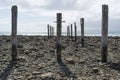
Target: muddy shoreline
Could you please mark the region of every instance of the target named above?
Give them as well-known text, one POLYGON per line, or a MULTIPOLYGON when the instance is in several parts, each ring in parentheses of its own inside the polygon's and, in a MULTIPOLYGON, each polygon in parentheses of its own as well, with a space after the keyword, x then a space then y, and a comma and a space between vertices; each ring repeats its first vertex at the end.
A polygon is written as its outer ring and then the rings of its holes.
POLYGON ((63 37, 61 38, 62 46, 62 59, 63 63, 57 63, 56 58, 56 41, 55 37, 51 37, 49 40, 47 37, 43 36, 18 36, 17 39, 18 44, 17 53, 18 53, 17 58, 18 59, 16 63, 16 64, 11 67, 10 68, 11 54, 11 45, 10 36, 0 36, 0 76, 2 79, 15 80, 104 80, 102 79, 111 80, 116 80, 120 79, 120 37, 108 37, 108 62, 103 64, 102 62, 101 64, 101 38, 97 36, 95 37, 96 36, 85 37, 85 42, 84 47, 81 47, 81 37, 77 37, 77 41, 74 41, 74 37, 73 39, 71 39, 68 37, 63 37), (6 73, 9 71, 10 69, 10 72, 6 73), (6 70, 7 70, 6 72, 5 71, 6 70))

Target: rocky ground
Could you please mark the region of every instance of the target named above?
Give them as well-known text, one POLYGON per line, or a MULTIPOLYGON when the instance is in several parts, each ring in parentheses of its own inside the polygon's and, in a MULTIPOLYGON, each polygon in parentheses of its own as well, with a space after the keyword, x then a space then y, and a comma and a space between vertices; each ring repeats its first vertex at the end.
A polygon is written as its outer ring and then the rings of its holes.
POLYGON ((99 37, 85 37, 85 42, 84 47, 81 47, 81 39, 79 36, 76 42, 74 39, 71 39, 66 37, 62 37, 61 41, 62 43, 62 63, 57 63, 56 58, 56 41, 55 37, 53 37, 49 39, 46 38, 48 37, 34 36, 18 36, 18 43, 17 50, 18 56, 17 54, 17 59, 16 63, 11 62, 11 45, 10 36, 0 36, 0 80, 120 80, 120 37, 109 37, 108 40, 108 62, 106 63, 101 63, 101 38, 99 37))

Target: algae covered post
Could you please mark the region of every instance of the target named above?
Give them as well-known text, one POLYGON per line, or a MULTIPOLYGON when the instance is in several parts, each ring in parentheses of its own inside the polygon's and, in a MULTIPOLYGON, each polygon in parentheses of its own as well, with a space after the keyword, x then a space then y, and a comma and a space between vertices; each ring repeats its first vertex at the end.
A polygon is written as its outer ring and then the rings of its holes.
POLYGON ((102 41, 101 39, 102 43, 101 41, 102 45, 101 51, 102 57, 102 62, 107 62, 107 47, 108 43, 107 39, 108 33, 108 5, 102 5, 102 39, 101 37, 102 41))
POLYGON ((62 62, 61 57, 61 30, 62 24, 61 26, 62 20, 61 22, 62 18, 62 14, 61 13, 57 13, 57 60, 58 62, 62 62))
POLYGON ((81 37, 82 47, 84 47, 84 18, 82 18, 80 19, 81 27, 81 37))
POLYGON ((17 6, 13 5, 15 6, 12 6, 12 11, 11 9, 12 13, 12 31, 11 35, 12 39, 12 56, 11 54, 12 58, 12 61, 16 61, 17 55, 17 6))

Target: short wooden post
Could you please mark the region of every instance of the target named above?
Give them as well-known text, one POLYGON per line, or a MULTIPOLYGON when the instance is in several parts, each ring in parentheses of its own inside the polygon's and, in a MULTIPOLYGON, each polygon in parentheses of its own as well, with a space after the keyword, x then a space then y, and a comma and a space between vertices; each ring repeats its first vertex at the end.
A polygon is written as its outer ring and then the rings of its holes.
POLYGON ((73 34, 72 25, 71 23, 71 38, 73 38, 73 34))
POLYGON ((52 31, 52 27, 50 25, 50 38, 52 35, 51 36, 52 31))
POLYGON ((102 5, 102 39, 101 37, 102 41, 101 39, 102 43, 101 41, 102 45, 102 46, 101 50, 102 48, 101 52, 102 56, 102 61, 100 62, 107 62, 107 47, 108 43, 107 39, 108 33, 108 11, 109 13, 108 9, 108 5, 102 5))
POLYGON ((70 27, 68 25, 68 37, 70 37, 70 27))
POLYGON ((48 40, 50 36, 50 28, 48 23, 47 27, 48 31, 48 40))
POLYGON ((54 27, 52 28, 53 34, 54 37, 54 27))
POLYGON ((61 24, 62 20, 62 14, 61 13, 57 13, 57 60, 58 62, 62 62, 61 57, 61 34, 62 22, 61 24))
POLYGON ((12 11, 11 9, 12 13, 12 31, 11 35, 12 39, 12 56, 11 54, 12 58, 12 61, 16 61, 17 59, 17 6, 12 6, 12 11))
POLYGON ((84 18, 82 18, 80 19, 81 27, 81 37, 82 47, 84 47, 84 18))
POLYGON ((54 33, 54 27, 52 27, 52 32, 51 30, 52 33, 52 37, 54 33))
POLYGON ((67 27, 67 38, 68 36, 68 25, 67 27))
POLYGON ((75 33, 75 42, 77 39, 77 28, 76 23, 74 23, 75 33))

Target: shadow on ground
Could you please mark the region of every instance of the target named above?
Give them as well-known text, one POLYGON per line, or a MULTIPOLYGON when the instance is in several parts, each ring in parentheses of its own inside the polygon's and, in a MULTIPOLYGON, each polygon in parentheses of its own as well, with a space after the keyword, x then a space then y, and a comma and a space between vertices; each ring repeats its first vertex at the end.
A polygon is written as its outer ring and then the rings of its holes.
POLYGON ((120 62, 118 63, 113 63, 109 62, 108 64, 109 64, 111 69, 120 70, 120 62))
POLYGON ((11 71, 13 68, 15 64, 15 62, 14 61, 10 61, 10 62, 7 67, 7 69, 6 67, 0 75, 0 80, 7 80, 7 77, 10 75, 11 71))
POLYGON ((62 72, 66 74, 65 75, 68 77, 72 77, 75 78, 75 75, 71 72, 67 66, 68 65, 66 65, 62 62, 58 62, 59 65, 62 72))

